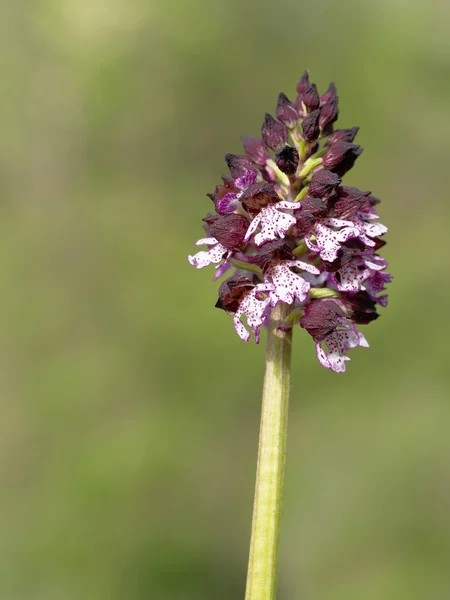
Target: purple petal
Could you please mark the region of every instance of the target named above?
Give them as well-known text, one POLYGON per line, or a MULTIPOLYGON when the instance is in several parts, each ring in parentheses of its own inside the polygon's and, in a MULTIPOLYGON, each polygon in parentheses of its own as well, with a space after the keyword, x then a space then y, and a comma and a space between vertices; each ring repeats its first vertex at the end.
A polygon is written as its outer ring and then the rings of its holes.
POLYGON ((217 211, 222 214, 230 214, 234 212, 239 201, 239 200, 236 194, 231 191, 223 196, 223 198, 217 201, 216 206, 217 211))

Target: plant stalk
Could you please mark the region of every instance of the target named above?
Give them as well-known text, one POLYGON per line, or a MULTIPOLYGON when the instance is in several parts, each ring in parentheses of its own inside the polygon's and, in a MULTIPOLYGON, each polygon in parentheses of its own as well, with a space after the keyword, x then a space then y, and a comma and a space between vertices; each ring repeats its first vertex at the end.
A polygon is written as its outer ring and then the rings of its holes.
POLYGON ((279 536, 283 491, 288 415, 292 337, 292 329, 285 330, 279 329, 279 325, 289 314, 292 307, 281 303, 271 310, 267 339, 266 357, 257 469, 249 560, 245 600, 274 600, 276 595, 276 587, 279 547, 279 536))

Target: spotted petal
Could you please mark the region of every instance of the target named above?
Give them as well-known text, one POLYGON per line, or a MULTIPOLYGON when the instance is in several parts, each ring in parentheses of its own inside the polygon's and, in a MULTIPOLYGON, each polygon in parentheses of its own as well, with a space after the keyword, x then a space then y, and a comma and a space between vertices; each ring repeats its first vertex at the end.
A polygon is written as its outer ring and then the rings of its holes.
POLYGON ((206 245, 211 246, 208 251, 201 251, 194 255, 189 255, 188 258, 190 264, 198 269, 200 269, 210 265, 220 263, 224 255, 228 253, 227 249, 214 238, 210 237, 211 238, 203 238, 197 241, 196 245, 206 245))
POLYGON ((366 347, 370 346, 363 335, 356 328, 345 330, 335 330, 325 338, 324 342, 316 342, 316 350, 318 359, 322 366, 329 368, 335 372, 344 372, 346 369, 345 361, 350 360, 345 354, 348 350, 358 346, 366 347), (325 343, 327 347, 327 351, 324 350, 323 345, 325 343))

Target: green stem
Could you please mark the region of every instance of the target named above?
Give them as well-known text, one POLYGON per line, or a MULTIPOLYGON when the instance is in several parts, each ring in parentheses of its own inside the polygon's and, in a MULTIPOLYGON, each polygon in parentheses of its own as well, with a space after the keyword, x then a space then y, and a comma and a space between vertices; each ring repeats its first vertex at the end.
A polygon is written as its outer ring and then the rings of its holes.
POLYGON ((291 361, 292 329, 284 330, 278 327, 289 314, 292 308, 287 305, 281 304, 272 309, 267 338, 266 359, 256 481, 249 561, 245 600, 274 600, 276 593, 280 524, 283 490, 287 429, 291 361))

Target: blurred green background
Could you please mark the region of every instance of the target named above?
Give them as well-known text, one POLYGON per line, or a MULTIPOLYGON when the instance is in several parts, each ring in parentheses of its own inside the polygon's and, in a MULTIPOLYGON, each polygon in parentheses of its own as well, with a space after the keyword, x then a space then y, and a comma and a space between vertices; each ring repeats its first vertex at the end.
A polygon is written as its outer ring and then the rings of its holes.
POLYGON ((202 233, 201 219, 211 206, 207 196, 226 169, 223 154, 240 151, 240 135, 257 135, 265 111, 274 111, 278 91, 294 97, 295 84, 306 67, 321 91, 334 79, 340 98, 340 127, 361 126, 357 141, 366 149, 345 181, 382 197, 380 212, 390 231, 384 254, 395 277, 383 318, 363 329, 372 348, 354 350, 346 375, 336 375, 318 366, 312 340, 300 328, 295 331, 285 504, 281 548, 279 600, 414 600, 450 598, 450 409, 449 324, 450 280, 448 166, 450 151, 450 7, 446 0, 304 1, 175 0, 3 0, 0 5, 0 163, 2 187, 0 210, 0 445, 0 600, 243 600, 252 507, 264 347, 239 342, 229 317, 214 308, 217 290, 212 269, 196 272, 185 259, 202 233))

